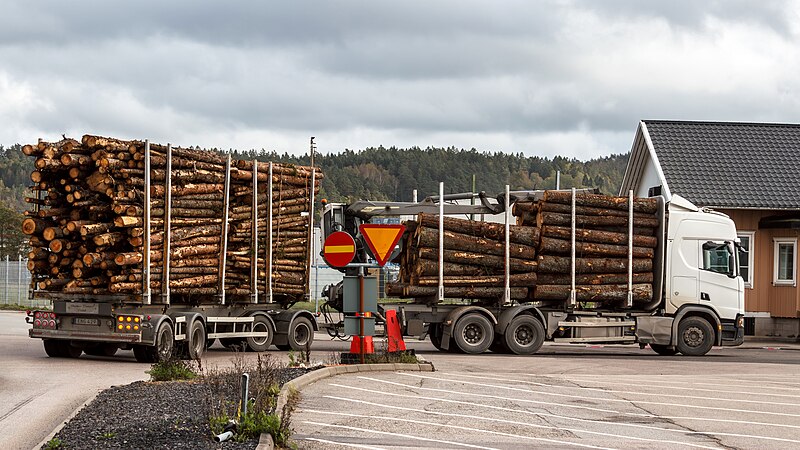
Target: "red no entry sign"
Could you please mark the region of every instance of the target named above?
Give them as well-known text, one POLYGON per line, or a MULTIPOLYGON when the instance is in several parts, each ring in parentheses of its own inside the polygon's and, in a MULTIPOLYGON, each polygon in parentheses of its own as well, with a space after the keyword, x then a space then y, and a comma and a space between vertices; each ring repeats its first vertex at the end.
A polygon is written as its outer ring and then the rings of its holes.
POLYGON ((329 235, 325 240, 323 248, 323 256, 325 260, 330 266, 339 268, 344 267, 351 262, 355 254, 356 247, 354 239, 347 233, 340 230, 329 235))

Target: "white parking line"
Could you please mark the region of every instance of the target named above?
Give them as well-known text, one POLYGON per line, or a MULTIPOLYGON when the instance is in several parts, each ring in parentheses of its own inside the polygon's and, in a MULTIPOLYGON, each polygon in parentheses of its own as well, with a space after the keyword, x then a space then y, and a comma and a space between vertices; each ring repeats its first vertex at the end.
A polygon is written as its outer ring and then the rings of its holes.
MULTIPOLYGON (((690 391, 711 392, 744 395, 763 396, 793 398, 800 399, 800 395, 781 394, 735 390, 712 389, 691 387, 686 385, 682 386, 670 386, 660 381, 644 384, 640 384, 629 382, 625 382, 621 381, 617 382, 605 380, 591 380, 569 377, 557 377, 560 379, 575 383, 592 383, 608 385, 624 385, 634 387, 638 387, 664 389, 672 389, 684 391, 690 391)), ((549 378, 555 378, 550 375, 549 378)), ((778 389, 784 390, 782 387, 778 389)))
MULTIPOLYGON (((403 411, 416 412, 428 415, 433 415, 447 417, 455 417, 461 419, 468 419, 507 424, 518 426, 559 431, 565 431, 576 434, 587 434, 615 438, 625 440, 648 442, 655 443, 681 445, 705 449, 711 449, 715 450, 719 447, 712 447, 680 441, 647 438, 631 436, 621 434, 607 433, 575 428, 533 424, 528 422, 524 422, 505 419, 471 415, 460 413, 448 413, 412 408, 389 405, 366 401, 340 397, 330 396, 324 396, 331 399, 403 411)), ((483 431, 473 428, 469 428, 478 431, 483 431)), ((565 443, 568 441, 561 441, 565 443)))
MULTIPOLYGON (((580 386, 562 386, 551 384, 515 379, 492 377, 492 379, 496 381, 530 385, 540 387, 563 389, 591 391, 618 394, 641 395, 661 397, 667 397, 686 398, 686 394, 674 394, 654 393, 596 388, 580 386)), ((800 403, 787 403, 771 401, 748 400, 744 399, 727 397, 711 397, 693 396, 692 398, 699 400, 703 400, 722 401, 740 403, 747 403, 769 405, 778 405, 785 406, 800 407, 800 403)), ((485 379, 485 376, 478 376, 460 373, 440 373, 443 375, 471 378, 485 379)))
MULTIPOLYGON (((506 433, 502 432, 465 427, 454 425, 392 417, 369 415, 364 415, 348 413, 314 410, 305 410, 306 412, 339 416, 375 419, 395 421, 455 429, 463 431, 469 431, 526 440, 539 441, 588 448, 611 450, 610 448, 559 440, 506 433)), ((367 429, 361 429, 347 426, 318 423, 307 421, 305 423, 323 426, 328 426, 351 429, 366 432, 394 435, 429 441, 452 444, 466 447, 490 449, 492 447, 484 447, 462 443, 443 441, 416 436, 404 435, 367 429)), ((430 414, 430 411, 418 410, 423 413, 430 414)))
MULTIPOLYGON (((799 383, 784 381, 777 381, 774 379, 765 379, 761 380, 751 379, 743 379, 724 377, 717 378, 719 382, 713 383, 686 381, 684 375, 658 375, 661 383, 666 383, 686 385, 709 386, 719 386, 720 382, 724 383, 728 386, 734 387, 734 383, 738 385, 756 385, 763 388, 779 389, 783 391, 800 391, 800 388, 785 387, 788 385, 798 385, 799 383), (770 384, 778 384, 778 386, 766 386, 765 383, 770 384), (670 381, 670 378, 680 378, 680 380, 670 381)), ((642 379, 639 381, 647 381, 652 379, 654 375, 614 375, 570 374, 569 378, 588 378, 593 379, 600 378, 607 379, 611 377, 624 377, 631 380, 638 379, 642 379)), ((740 374, 736 376, 747 376, 750 374, 740 374)))
MULTIPOLYGON (((397 375, 450 382, 451 383, 459 383, 512 391, 553 396, 603 401, 604 402, 623 402, 629 404, 633 403, 683 407, 687 408, 746 413, 791 417, 800 417, 800 414, 795 414, 775 412, 770 412, 750 410, 693 405, 674 403, 646 401, 647 400, 633 400, 593 397, 538 391, 532 391, 528 389, 515 388, 511 387, 481 383, 470 382, 462 380, 457 380, 432 377, 400 372, 397 375)), ((610 393, 612 391, 602 391, 610 393)))
MULTIPOLYGON (((495 406, 478 403, 418 395, 410 395, 393 393, 332 383, 330 385, 335 387, 365 392, 379 395, 415 399, 422 399, 471 406, 475 406, 490 409, 524 414, 542 417, 547 417, 606 425, 619 426, 660 431, 690 435, 702 434, 709 435, 726 435, 751 438, 757 440, 764 440, 796 443, 800 444, 800 441, 796 440, 757 435, 733 434, 723 432, 705 431, 673 429, 641 424, 624 423, 559 415, 550 413, 543 413, 518 409, 495 406)), ((702 446, 685 443, 681 443, 690 446, 695 446, 703 448, 708 448, 702 446)), ((495 420, 488 418, 484 418, 484 420, 495 420)))
MULTIPOLYGON (((339 442, 317 438, 305 437, 303 438, 297 438, 300 440, 312 441, 327 444, 339 445, 339 446, 365 449, 374 450, 385 450, 384 448, 357 444, 339 442)), ((311 422, 305 422, 308 423, 313 423, 311 422)))
MULTIPOLYGON (((362 432, 369 433, 379 434, 397 437, 401 437, 415 440, 466 447, 471 448, 476 448, 490 450, 499 450, 492 447, 487 447, 467 444, 450 441, 427 438, 419 436, 375 430, 349 426, 324 423, 309 421, 304 421, 304 423, 320 426, 345 429, 362 432)), ((351 414, 338 412, 321 411, 311 410, 306 411, 319 414, 330 414, 340 416, 367 418, 381 418, 381 417, 351 414)), ((397 420, 407 422, 412 422, 426 424, 425 422, 418 422, 401 419, 387 418, 382 419, 397 420)))
POLYGON ((703 421, 748 425, 767 426, 771 427, 784 428, 800 429, 799 425, 778 424, 771 422, 762 422, 725 419, 702 417, 670 416, 640 413, 631 413, 608 409, 598 408, 576 405, 533 400, 529 399, 503 397, 495 395, 483 394, 417 386, 415 385, 408 385, 396 382, 367 377, 358 377, 361 379, 403 387, 409 389, 436 392, 459 395, 510 401, 522 403, 528 403, 576 409, 585 410, 638 417, 655 418, 661 418, 673 420, 680 420, 703 421))

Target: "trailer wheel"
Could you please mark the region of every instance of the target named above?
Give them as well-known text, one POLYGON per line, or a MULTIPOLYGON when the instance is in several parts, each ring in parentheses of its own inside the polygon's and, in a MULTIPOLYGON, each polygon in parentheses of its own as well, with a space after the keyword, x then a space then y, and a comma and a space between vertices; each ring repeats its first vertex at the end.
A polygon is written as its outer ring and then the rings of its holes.
POLYGON ((512 353, 520 355, 529 355, 538 351, 543 344, 545 333, 542 323, 534 317, 528 314, 516 316, 509 324, 504 334, 504 341, 505 345, 512 353))
POLYGON ((268 319, 260 315, 254 317, 252 328, 252 332, 265 332, 269 334, 264 337, 248 337, 246 340, 247 346, 251 351, 258 352, 263 352, 268 350, 272 343, 274 336, 274 331, 268 319))
POLYGON ((714 331, 710 323, 704 318, 693 316, 681 320, 678 329, 678 335, 677 350, 681 353, 688 356, 700 356, 704 355, 710 351, 714 343, 714 331))
POLYGON ((494 333, 492 323, 484 316, 477 313, 471 313, 463 316, 456 324, 453 337, 457 347, 464 352, 470 354, 477 354, 482 353, 488 349, 494 339, 494 333))
POLYGON ((83 352, 81 348, 76 347, 72 345, 70 341, 57 341, 61 348, 60 352, 62 357, 71 358, 76 358, 80 357, 83 352))
POLYGON ((649 344, 650 348, 654 351, 659 355, 664 356, 673 356, 677 354, 678 350, 674 347, 668 345, 656 344, 649 344))
POLYGON ((61 357, 65 356, 61 353, 62 348, 60 344, 60 341, 56 340, 48 339, 43 340, 43 344, 46 354, 50 357, 61 357))
POLYGON ((204 353, 206 346, 206 330, 204 324, 199 320, 194 320, 191 324, 187 338, 188 338, 187 346, 189 359, 196 360, 201 359, 204 353))
POLYGON ((167 361, 172 357, 174 348, 174 335, 172 326, 166 321, 159 326, 156 335, 156 341, 154 346, 136 346, 133 348, 135 357, 138 362, 154 363, 162 361, 167 361))
POLYGON ((100 343, 87 347, 84 351, 87 355, 96 356, 101 356, 110 357, 115 355, 118 349, 117 345, 111 344, 100 343))

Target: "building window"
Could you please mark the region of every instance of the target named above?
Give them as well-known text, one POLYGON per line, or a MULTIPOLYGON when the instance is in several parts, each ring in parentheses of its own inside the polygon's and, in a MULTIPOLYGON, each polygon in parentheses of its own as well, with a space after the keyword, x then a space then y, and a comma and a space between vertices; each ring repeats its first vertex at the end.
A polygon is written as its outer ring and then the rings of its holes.
POLYGON ((740 245, 738 250, 739 268, 740 275, 741 275, 747 288, 752 288, 753 280, 754 232, 739 232, 738 236, 740 240, 740 245))
POLYGON ((776 285, 787 285, 796 286, 796 252, 797 240, 794 238, 774 238, 774 262, 773 283, 776 285))

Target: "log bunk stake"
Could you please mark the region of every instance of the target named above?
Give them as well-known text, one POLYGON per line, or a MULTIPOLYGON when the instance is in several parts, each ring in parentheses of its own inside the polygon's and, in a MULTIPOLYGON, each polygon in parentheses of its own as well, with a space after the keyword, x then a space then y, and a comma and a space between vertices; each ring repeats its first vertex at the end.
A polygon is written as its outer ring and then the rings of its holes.
POLYGON ((420 213, 415 221, 406 221, 407 232, 399 262, 400 274, 398 282, 387 284, 387 292, 391 295, 407 298, 417 298, 419 302, 436 303, 439 268, 446 297, 468 299, 480 304, 500 305, 507 294, 513 302, 537 302, 568 307, 572 291, 575 299, 574 308, 583 308, 589 301, 611 309, 624 308, 651 301, 653 294, 653 271, 659 221, 657 215, 658 205, 656 199, 617 197, 597 194, 577 193, 574 199, 574 246, 572 239, 572 193, 568 191, 546 191, 540 201, 517 201, 511 209, 517 225, 510 225, 506 237, 505 224, 482 222, 446 217, 442 222, 442 264, 438 265, 439 251, 439 216, 420 213), (573 250, 575 270, 574 281, 572 276, 573 250))
POLYGON ((33 287, 42 295, 83 294, 94 296, 122 295, 130 302, 154 303, 219 301, 224 295, 231 302, 254 302, 261 295, 287 305, 302 299, 308 288, 308 219, 302 215, 308 212, 311 177, 314 173, 313 191, 318 191, 323 174, 316 168, 273 163, 256 165, 254 161, 229 160, 229 156, 212 151, 159 145, 147 142, 86 135, 79 141, 70 138, 53 143, 43 141, 22 147, 25 154, 36 158, 31 176, 36 197, 26 199, 35 209, 27 212, 22 227, 30 242, 29 266, 33 287), (226 207, 226 186, 230 197, 226 207), (159 294, 151 298, 153 289, 159 294))

